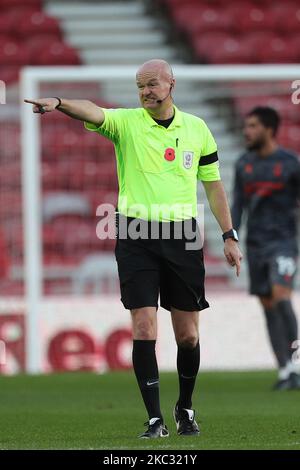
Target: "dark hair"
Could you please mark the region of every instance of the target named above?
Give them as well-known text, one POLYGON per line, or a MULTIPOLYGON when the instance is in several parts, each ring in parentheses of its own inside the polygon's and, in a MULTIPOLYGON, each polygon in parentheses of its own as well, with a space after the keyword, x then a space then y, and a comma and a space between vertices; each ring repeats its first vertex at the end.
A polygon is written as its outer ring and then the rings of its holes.
POLYGON ((270 107, 265 107, 260 106, 253 108, 247 115, 247 117, 254 116, 258 117, 258 118, 263 125, 263 126, 267 128, 271 128, 273 131, 273 135, 276 136, 280 123, 281 120, 279 115, 277 111, 274 109, 270 107))

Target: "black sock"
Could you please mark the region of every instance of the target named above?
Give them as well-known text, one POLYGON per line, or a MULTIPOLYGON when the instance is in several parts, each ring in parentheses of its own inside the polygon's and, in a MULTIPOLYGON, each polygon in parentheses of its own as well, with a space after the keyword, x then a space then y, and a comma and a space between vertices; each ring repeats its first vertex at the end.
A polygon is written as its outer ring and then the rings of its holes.
POLYGON ((298 332, 297 319, 290 300, 281 300, 276 304, 276 308, 277 312, 281 317, 286 340, 286 348, 289 359, 291 359, 293 354, 296 351, 292 347, 293 342, 297 340, 298 332))
POLYGON ((285 367, 289 359, 287 352, 286 341, 284 329, 281 315, 279 313, 275 308, 271 309, 265 309, 264 310, 269 337, 272 347, 274 353, 277 360, 278 366, 281 368, 285 367))
POLYGON ((156 358, 155 349, 156 340, 134 340, 133 345, 132 358, 134 370, 141 393, 150 419, 156 417, 162 418, 160 407, 159 392, 159 376, 156 358))
POLYGON ((179 381, 179 392, 178 407, 190 409, 192 406, 192 396, 199 368, 200 362, 200 346, 198 342, 195 348, 191 349, 186 348, 178 346, 177 362, 177 366, 179 381))

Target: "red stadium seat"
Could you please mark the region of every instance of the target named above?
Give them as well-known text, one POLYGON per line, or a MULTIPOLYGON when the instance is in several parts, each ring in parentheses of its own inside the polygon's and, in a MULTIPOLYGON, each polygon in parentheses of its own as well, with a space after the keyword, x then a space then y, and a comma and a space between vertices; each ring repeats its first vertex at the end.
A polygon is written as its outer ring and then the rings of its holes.
POLYGON ((263 63, 292 63, 296 62, 299 55, 299 51, 294 43, 282 37, 279 36, 271 39, 267 44, 267 47, 262 47, 258 50, 256 52, 257 61, 263 63))
POLYGON ((25 2, 26 6, 31 7, 35 7, 36 9, 40 9, 42 5, 42 1, 40 0, 27 0, 24 2, 24 0, 0 0, 0 6, 1 10, 5 8, 20 7, 24 8, 24 4, 25 2))
POLYGON ((197 12, 195 14, 195 8, 193 5, 189 10, 185 5, 180 16, 180 12, 177 12, 175 16, 178 25, 180 25, 181 29, 189 34, 193 34, 198 32, 204 33, 208 31, 230 31, 233 25, 232 16, 222 9, 214 7, 207 7, 201 6, 201 8, 197 8, 197 12))
MULTIPOLYGON (((62 155, 68 155, 69 159, 77 160, 81 161, 81 159, 98 162, 114 162, 114 151, 113 144, 102 136, 97 133, 89 132, 84 130, 83 125, 80 121, 71 120, 62 113, 47 113, 42 118, 42 139, 41 139, 43 155, 43 159, 50 161, 61 160, 62 155), (60 118, 64 115, 64 119, 60 118)), ((103 102, 99 103, 103 105, 103 102)))
POLYGON ((31 55, 35 55, 36 53, 48 48, 51 44, 57 42, 57 41, 61 42, 61 34, 57 35, 56 33, 51 33, 53 34, 34 34, 31 36, 27 36, 24 42, 31 55))
POLYGON ((236 94, 234 94, 234 99, 233 97, 236 112, 242 117, 244 118, 249 111, 257 105, 259 105, 261 97, 251 96, 236 96, 236 94))
POLYGON ((282 125, 280 126, 278 139, 280 144, 296 152, 300 153, 300 116, 296 106, 291 101, 291 95, 281 96, 261 96, 241 97, 235 98, 235 107, 243 118, 254 106, 270 106, 277 110, 280 114, 282 121, 282 125))
POLYGON ((20 70, 19 66, 15 66, 15 65, 10 66, 4 65, 6 66, 0 66, 0 80, 4 81, 6 85, 10 85, 13 82, 17 81, 19 77, 19 70, 20 70))
POLYGON ((4 42, 15 41, 15 37, 12 35, 1 32, 0 33, 0 44, 4 42))
MULTIPOLYGON (((21 67, 28 64, 57 65, 79 64, 80 60, 76 51, 63 42, 59 22, 41 11, 41 0, 0 0, 0 79, 7 84, 16 81, 21 67)), ((42 161, 43 190, 52 191, 77 187, 82 191, 84 185, 88 185, 92 191, 99 188, 100 168, 96 163, 100 152, 106 157, 111 154, 107 146, 101 145, 101 137, 93 142, 78 138, 80 134, 74 130, 72 134, 65 132, 63 146, 55 148, 56 137, 62 135, 57 130, 51 134, 52 139, 51 156, 58 151, 57 161, 42 161), (76 152, 77 166, 69 157, 70 147, 75 147, 76 152), (90 159, 84 156, 91 155, 90 159)), ((23 256, 23 232, 20 225, 22 210, 20 187, 20 130, 19 125, 14 127, 9 122, 0 128, 1 150, 1 169, 0 182, 3 192, 0 207, 0 225, 9 228, 8 253, 12 256, 12 265, 21 265, 23 256)), ((61 264, 84 256, 102 247, 95 236, 95 220, 87 219, 79 228, 80 233, 76 233, 75 224, 70 227, 65 219, 61 227, 62 240, 58 236, 53 240, 59 244, 52 244, 49 251, 46 244, 45 259, 49 255, 61 264), (69 247, 67 238, 63 238, 65 233, 71 242, 69 247)), ((15 281, 6 280, 2 282, 0 273, 0 291, 3 295, 22 293, 23 285, 15 281)), ((103 190, 107 195, 115 184, 105 165, 103 169, 106 179, 103 190)), ((51 123, 70 123, 70 118, 61 113, 57 112, 55 118, 47 120, 51 123)), ((89 140, 89 133, 82 132, 89 140)), ((42 144, 42 151, 45 152, 45 148, 42 144)), ((103 249, 108 249, 103 243, 103 249)), ((47 117, 43 116, 42 123, 47 117)), ((95 89, 91 88, 91 94, 95 89)), ((0 258, 0 269, 2 263, 0 258)))
POLYGON ((60 35, 60 26, 58 20, 52 17, 51 17, 40 11, 36 11, 28 14, 24 14, 18 23, 17 33, 22 37, 29 35, 38 34, 55 34, 60 35))
MULTIPOLYGON (((46 113, 43 117, 42 122, 41 120, 42 128, 45 126, 45 128, 49 125, 56 125, 60 127, 64 125, 68 125, 66 124, 71 122, 69 116, 65 115, 64 113, 58 112, 56 113, 46 113)), ((73 124, 77 124, 76 121, 72 121, 73 124)))
POLYGON ((271 9, 274 19, 275 27, 278 32, 286 33, 290 34, 291 33, 299 33, 300 29, 300 5, 295 3, 293 4, 287 4, 283 1, 281 4, 277 4, 271 9))
POLYGON ((206 33, 208 34, 199 36, 194 43, 196 57, 201 60, 205 59, 207 62, 227 64, 242 63, 254 63, 254 56, 253 49, 242 43, 236 38, 232 36, 222 34, 206 33))
POLYGON ((255 56, 255 61, 262 63, 291 63, 296 62, 300 54, 299 49, 300 41, 283 37, 269 31, 264 32, 260 31, 252 32, 241 36, 240 39, 242 43, 253 49, 255 56))
MULTIPOLYGON (((4 126, 0 126, 0 140, 2 144, 1 147, 1 160, 15 160, 15 161, 19 160, 20 152, 20 125, 14 122, 7 121, 4 126)), ((7 68, 5 66, 5 71, 7 68)))
POLYGON ((85 158, 85 152, 83 148, 81 160, 80 158, 73 159, 69 154, 67 159, 62 159, 51 162, 52 163, 43 161, 42 167, 43 189, 45 190, 72 189, 81 190, 85 188, 94 189, 104 188, 107 190, 115 190, 117 186, 116 167, 115 161, 112 157, 110 161, 96 161, 85 158))
POLYGON ((52 34, 42 35, 38 35, 34 35, 28 38, 25 43, 30 55, 31 64, 35 65, 40 63, 42 59, 43 54, 45 53, 47 54, 49 50, 56 47, 56 45, 65 47, 66 45, 56 34, 52 34))
POLYGON ((300 122, 300 114, 296 106, 292 103, 290 94, 286 96, 274 96, 264 97, 263 101, 264 105, 272 107, 277 110, 280 114, 282 120, 286 123, 295 124, 300 122))
POLYGON ((231 0, 225 4, 220 0, 188 0, 184 3, 180 0, 161 0, 161 4, 166 5, 175 25, 179 32, 187 34, 193 46, 196 58, 201 62, 226 63, 293 63, 300 60, 300 41, 298 32, 300 28, 300 8, 295 1, 289 0, 285 2, 275 2, 271 0, 256 0, 241 2, 231 0), (222 36, 224 32, 230 33, 228 37, 222 36), (287 37, 281 37, 279 33, 283 34, 287 37), (211 33, 215 33, 216 39, 211 33))
POLYGON ((4 66, 5 65, 29 65, 30 57, 27 49, 19 43, 15 41, 4 41, 0 43, 0 65, 4 66))
POLYGON ((104 203, 108 203, 113 205, 116 206, 118 196, 116 188, 111 190, 95 189, 91 190, 91 189, 84 188, 84 193, 88 198, 91 204, 92 212, 94 214, 96 214, 96 210, 99 205, 104 203))
MULTIPOLYGON (((165 5, 170 11, 178 9, 178 8, 183 7, 182 6, 184 2, 184 5, 192 5, 198 7, 210 8, 210 7, 214 8, 215 7, 223 7, 224 5, 224 0, 186 0, 183 2, 183 0, 160 0, 160 3, 165 5)), ((233 3, 237 0, 231 0, 231 3, 233 3)))
POLYGON ((62 42, 58 41, 51 43, 45 50, 43 46, 40 48, 37 46, 35 58, 32 58, 34 65, 79 65, 81 62, 77 50, 70 46, 69 46, 62 42))
POLYGON ((252 2, 253 4, 258 6, 261 7, 268 7, 270 5, 274 4, 274 0, 252 0, 252 2))
POLYGON ((268 11, 255 5, 249 5, 237 4, 239 5, 227 6, 227 14, 231 15, 234 23, 234 29, 240 33, 244 33, 257 30, 274 30, 275 26, 275 21, 273 16, 268 14, 268 11))
MULTIPOLYGON (((34 7, 29 5, 27 7, 23 5, 22 7, 18 7, 12 8, 6 11, 6 9, 0 16, 0 32, 7 33, 16 37, 20 37, 19 28, 20 21, 22 21, 26 18, 30 17, 35 14, 41 14, 40 10, 34 7)), ((23 35, 22 38, 23 40, 23 35)))
POLYGON ((187 30, 190 23, 193 22, 193 19, 199 16, 200 12, 202 11, 202 7, 200 7, 196 4, 184 4, 179 7, 175 9, 170 12, 174 23, 178 31, 182 32, 187 30))
POLYGON ((75 262, 82 255, 88 254, 101 246, 102 242, 96 237, 95 228, 96 218, 84 218, 79 216, 69 215, 65 214, 55 218, 50 225, 45 224, 43 228, 43 239, 44 249, 48 257, 53 252, 70 258, 71 255, 75 262))
MULTIPOLYGON (((46 126, 42 128, 42 144, 43 154, 54 153, 54 152, 63 155, 69 153, 75 152, 77 154, 81 151, 82 147, 81 134, 71 129, 67 129, 64 127, 51 127, 46 126)), ((68 117, 69 121, 71 119, 68 117)))
POLYGON ((0 33, 3 34, 11 35, 14 30, 15 24, 15 19, 14 15, 9 12, 2 12, 0 16, 0 33))
POLYGON ((300 126, 298 125, 282 125, 279 130, 279 132, 278 139, 280 144, 289 148, 296 152, 300 152, 300 126))
POLYGON ((246 33, 240 36, 240 39, 243 43, 252 48, 255 53, 261 49, 262 48, 268 49, 270 42, 275 39, 278 38, 278 35, 271 31, 262 31, 258 30, 260 31, 250 32, 246 33))
MULTIPOLYGON (((20 191, 16 191, 14 188, 9 190, 5 190, 1 196, 1 220, 6 219, 13 216, 16 222, 17 217, 15 216, 20 216, 22 211, 22 199, 20 191)), ((22 234, 13 233, 13 230, 11 230, 11 238, 21 238, 22 234)), ((14 227, 11 228, 14 229, 14 227)), ((9 240, 12 241, 14 240, 9 240)))
POLYGON ((293 35, 289 36, 289 43, 292 48, 296 49, 297 53, 297 61, 300 62, 300 35, 298 34, 293 35))
POLYGON ((199 27, 202 32, 201 24, 203 28, 203 32, 218 29, 226 30, 232 25, 231 16, 227 15, 221 7, 201 2, 202 3, 197 2, 189 3, 183 2, 171 11, 170 14, 178 30, 183 31, 192 32, 198 29, 199 27))
POLYGON ((245 96, 235 97, 234 102, 235 102, 235 106, 241 116, 245 116, 253 107, 258 106, 268 106, 273 108, 277 110, 280 114, 281 118, 284 122, 293 124, 300 123, 300 114, 297 109, 297 106, 293 105, 290 95, 284 96, 278 95, 280 96, 253 96, 249 97, 245 96))
POLYGON ((56 168, 55 163, 50 163, 43 161, 42 164, 42 169, 41 173, 42 181, 42 187, 43 191, 53 191, 57 189, 57 172, 56 168))
POLYGON ((245 44, 241 43, 238 38, 228 38, 218 49, 213 51, 210 55, 211 60, 215 63, 226 64, 236 64, 241 63, 250 64, 254 62, 254 58, 253 49, 249 47, 245 44))
POLYGON ((2 280, 8 277, 9 274, 9 270, 11 261, 9 255, 7 251, 7 245, 6 238, 2 230, 0 232, 0 279, 2 280))
POLYGON ((225 32, 208 32, 203 34, 199 33, 192 38, 192 41, 196 55, 199 58, 207 57, 209 55, 210 51, 215 49, 219 47, 222 43, 232 36, 225 32))
MULTIPOLYGON (((14 187, 18 188, 20 182, 21 174, 21 166, 19 161, 11 161, 7 160, 9 161, 3 161, 1 164, 0 181, 0 185, 3 191, 6 190, 7 185, 10 189, 14 187)), ((0 206, 1 208, 1 203, 0 206)))

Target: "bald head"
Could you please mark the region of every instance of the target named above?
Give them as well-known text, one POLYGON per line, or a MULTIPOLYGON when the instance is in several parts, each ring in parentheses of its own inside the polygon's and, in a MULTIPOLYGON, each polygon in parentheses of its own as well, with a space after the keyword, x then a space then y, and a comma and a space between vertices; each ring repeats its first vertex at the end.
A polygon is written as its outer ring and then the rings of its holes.
POLYGON ((171 67, 166 61, 159 59, 153 59, 142 64, 137 71, 136 76, 136 81, 139 92, 140 101, 143 107, 148 110, 148 112, 154 116, 168 115, 173 113, 173 103, 171 93, 174 88, 175 82, 171 67))
POLYGON ((169 81, 173 79, 173 74, 172 69, 169 63, 163 60, 159 59, 154 59, 146 62, 140 66, 136 74, 137 78, 141 75, 154 73, 158 75, 159 77, 168 79, 169 81))

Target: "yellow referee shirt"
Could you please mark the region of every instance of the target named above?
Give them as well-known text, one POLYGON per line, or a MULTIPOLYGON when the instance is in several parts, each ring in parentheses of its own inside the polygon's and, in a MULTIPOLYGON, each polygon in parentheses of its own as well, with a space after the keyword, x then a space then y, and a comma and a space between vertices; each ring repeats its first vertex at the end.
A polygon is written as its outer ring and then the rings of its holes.
POLYGON ((170 126, 166 128, 156 123, 145 109, 141 108, 133 109, 103 109, 106 121, 100 126, 85 122, 85 127, 91 131, 95 131, 108 138, 114 143, 117 161, 117 167, 119 186, 118 210, 121 214, 131 217, 137 217, 147 220, 178 221, 197 216, 197 180, 208 181, 220 180, 217 151, 217 146, 211 133, 204 121, 197 117, 181 111, 174 106, 175 116, 170 126))

